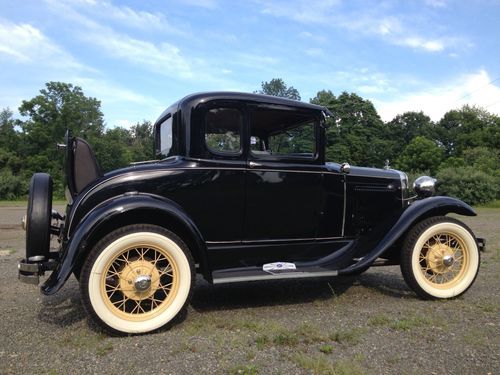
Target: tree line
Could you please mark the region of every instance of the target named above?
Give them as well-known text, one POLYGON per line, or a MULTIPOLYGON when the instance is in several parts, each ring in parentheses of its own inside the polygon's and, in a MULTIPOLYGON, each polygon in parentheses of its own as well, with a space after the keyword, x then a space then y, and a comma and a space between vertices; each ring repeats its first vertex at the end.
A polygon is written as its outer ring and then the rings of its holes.
MULTIPOLYGON (((441 193, 458 197, 472 204, 484 203, 498 198, 500 177, 499 167, 500 117, 481 108, 467 105, 447 112, 439 121, 434 122, 423 112, 406 112, 387 122, 382 121, 371 101, 365 99, 354 93, 344 92, 337 96, 328 90, 321 90, 310 101, 328 108, 335 115, 328 119, 326 156, 328 161, 347 162, 353 165, 381 167, 389 163, 391 167, 407 171, 411 176, 425 173, 437 177, 440 182, 439 187, 441 193)), ((128 129, 122 127, 106 128, 100 101, 85 95, 80 87, 60 82, 48 82, 35 98, 23 101, 19 109, 22 119, 16 119, 9 108, 0 111, 0 200, 25 198, 32 173, 44 171, 50 173, 54 180, 55 197, 63 197, 63 153, 55 145, 62 142, 66 129, 87 140, 92 145, 103 172, 125 166, 134 161, 148 160, 154 158, 152 124, 148 120, 138 123, 128 129)), ((300 92, 280 79, 273 79, 261 84, 260 93, 300 100, 300 92)))

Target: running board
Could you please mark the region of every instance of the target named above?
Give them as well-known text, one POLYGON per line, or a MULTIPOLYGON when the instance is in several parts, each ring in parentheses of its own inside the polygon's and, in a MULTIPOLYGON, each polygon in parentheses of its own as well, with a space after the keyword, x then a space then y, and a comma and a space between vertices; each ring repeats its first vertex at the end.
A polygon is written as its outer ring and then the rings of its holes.
POLYGON ((314 268, 309 268, 307 271, 298 269, 293 271, 271 274, 262 270, 262 268, 253 267, 249 269, 244 268, 236 269, 230 269, 220 270, 212 272, 212 279, 214 284, 233 283, 239 282, 254 281, 276 280, 281 279, 293 279, 306 278, 327 277, 338 276, 338 270, 330 270, 318 267, 314 268))

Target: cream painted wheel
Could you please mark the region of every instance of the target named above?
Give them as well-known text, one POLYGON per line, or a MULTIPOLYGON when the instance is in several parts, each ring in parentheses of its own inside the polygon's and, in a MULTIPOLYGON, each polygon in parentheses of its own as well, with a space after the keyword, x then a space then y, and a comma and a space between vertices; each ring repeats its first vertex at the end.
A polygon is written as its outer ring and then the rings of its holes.
POLYGON ((405 242, 402 255, 401 267, 406 283, 418 294, 424 298, 452 298, 461 295, 472 285, 479 270, 480 258, 478 247, 474 236, 468 227, 459 221, 448 217, 433 217, 423 221, 410 231, 405 242))
POLYGON ((186 307, 194 281, 193 263, 186 245, 174 234, 162 228, 149 225, 133 225, 114 231, 97 244, 90 254, 82 270, 81 279, 81 291, 85 309, 96 322, 105 329, 113 333, 143 333, 157 330, 170 322, 186 307))

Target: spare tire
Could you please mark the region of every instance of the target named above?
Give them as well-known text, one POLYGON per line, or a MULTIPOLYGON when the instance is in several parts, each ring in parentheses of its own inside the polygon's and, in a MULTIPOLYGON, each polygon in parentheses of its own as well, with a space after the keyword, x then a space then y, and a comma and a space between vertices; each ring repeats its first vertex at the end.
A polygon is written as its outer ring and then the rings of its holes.
POLYGON ((26 222, 26 257, 29 261, 31 257, 38 257, 32 261, 43 260, 48 258, 50 245, 50 238, 52 203, 52 192, 53 184, 51 176, 45 173, 35 173, 31 179, 29 193, 26 222))

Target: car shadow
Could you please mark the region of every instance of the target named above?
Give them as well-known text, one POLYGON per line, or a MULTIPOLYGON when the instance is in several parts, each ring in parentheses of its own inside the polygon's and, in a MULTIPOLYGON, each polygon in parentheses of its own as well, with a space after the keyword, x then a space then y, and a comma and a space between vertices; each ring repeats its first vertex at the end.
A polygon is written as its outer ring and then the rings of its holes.
MULTIPOLYGON (((377 292, 392 298, 417 298, 406 285, 402 278, 394 274, 371 270, 360 275, 354 276, 342 276, 330 278, 320 278, 293 280, 262 281, 219 285, 211 285, 199 276, 197 279, 191 302, 192 308, 199 312, 205 312, 221 310, 234 310, 270 306, 304 304, 320 301, 332 300, 347 293, 364 293, 377 292)), ((38 313, 38 320, 61 327, 67 327, 87 319, 81 300, 77 282, 71 279, 65 287, 55 295, 42 297, 42 306, 38 313)), ((95 329, 93 324, 88 324, 90 328, 95 329)))
POLYGON ((56 294, 42 297, 42 307, 38 313, 38 318, 40 321, 62 327, 67 327, 86 319, 86 315, 81 302, 79 290, 76 280, 69 280, 67 284, 56 294))
POLYGON ((217 310, 234 309, 280 305, 304 304, 339 297, 349 292, 357 293, 353 288, 365 288, 393 298, 414 297, 402 278, 391 274, 387 275, 382 272, 367 272, 361 275, 353 276, 343 276, 328 278, 290 280, 260 281, 243 283, 216 285, 211 285, 201 278, 197 278, 197 284, 192 297, 191 306, 198 312, 217 310))

